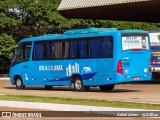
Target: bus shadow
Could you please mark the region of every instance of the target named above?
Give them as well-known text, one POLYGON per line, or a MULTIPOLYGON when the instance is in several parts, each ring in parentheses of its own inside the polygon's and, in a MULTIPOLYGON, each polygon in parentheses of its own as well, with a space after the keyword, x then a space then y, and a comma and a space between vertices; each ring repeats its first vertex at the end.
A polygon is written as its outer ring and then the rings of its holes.
POLYGON ((155 79, 157 80, 153 79, 151 81, 147 81, 141 82, 131 83, 134 84, 160 84, 160 79, 155 79))
POLYGON ((110 91, 115 93, 122 92, 141 92, 141 90, 137 90, 125 89, 115 89, 112 91, 110 91))
MULTIPOLYGON (((72 88, 66 87, 54 87, 50 90, 46 90, 45 88, 41 87, 29 87, 31 86, 27 87, 24 89, 21 90, 32 90, 47 91, 67 91, 78 92, 73 90, 75 89, 72 88)), ((111 91, 102 91, 98 88, 92 88, 88 91, 84 91, 87 92, 94 92, 109 93, 115 93, 130 92, 140 92, 140 90, 136 90, 126 89, 114 89, 111 91)), ((2 87, 5 89, 9 89, 12 90, 10 89, 15 90, 19 90, 15 88, 17 87, 2 87)))
POLYGON ((16 87, 2 87, 5 89, 20 90, 36 90, 49 91, 73 91, 71 89, 66 87, 67 88, 61 88, 63 87, 57 88, 59 87, 54 88, 54 87, 50 90, 48 90, 43 87, 30 86, 26 86, 28 87, 25 87, 25 89, 16 89, 16 87))
POLYGON ((101 91, 100 89, 96 90, 92 89, 94 90, 91 89, 91 90, 87 92, 97 92, 110 93, 116 93, 129 92, 140 92, 140 90, 136 90, 126 89, 114 89, 111 91, 101 91))

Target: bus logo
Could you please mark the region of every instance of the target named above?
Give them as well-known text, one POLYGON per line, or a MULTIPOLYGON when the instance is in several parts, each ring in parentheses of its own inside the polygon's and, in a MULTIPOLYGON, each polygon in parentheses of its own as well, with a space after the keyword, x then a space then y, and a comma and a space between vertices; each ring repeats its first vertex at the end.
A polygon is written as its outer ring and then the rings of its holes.
POLYGON ((69 63, 68 67, 66 69, 66 76, 70 76, 74 73, 79 73, 79 64, 75 63, 76 64, 72 65, 69 63))
POLYGON ((92 73, 92 71, 90 67, 83 67, 82 74, 92 73))
MULTIPOLYGON (((66 76, 70 76, 74 73, 80 73, 81 72, 80 69, 80 65, 77 63, 73 64, 73 65, 69 63, 69 64, 66 68, 66 76)), ((82 74, 85 74, 92 73, 92 71, 90 67, 88 67, 84 66, 82 70, 82 74)))

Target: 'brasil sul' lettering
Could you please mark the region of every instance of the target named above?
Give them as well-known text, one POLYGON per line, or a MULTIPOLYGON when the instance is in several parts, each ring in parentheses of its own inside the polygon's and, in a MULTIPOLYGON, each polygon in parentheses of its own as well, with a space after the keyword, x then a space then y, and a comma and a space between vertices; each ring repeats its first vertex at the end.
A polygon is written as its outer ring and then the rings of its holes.
POLYGON ((58 71, 63 70, 63 66, 61 65, 39 65, 39 71, 58 71))

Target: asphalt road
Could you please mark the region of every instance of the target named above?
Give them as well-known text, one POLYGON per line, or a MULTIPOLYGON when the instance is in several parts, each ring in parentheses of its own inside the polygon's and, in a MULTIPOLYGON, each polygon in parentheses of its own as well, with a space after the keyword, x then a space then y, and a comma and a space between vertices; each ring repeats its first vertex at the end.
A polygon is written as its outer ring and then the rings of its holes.
MULTIPOLYGON (((113 91, 109 92, 102 92, 97 88, 93 88, 88 92, 75 92, 71 87, 71 89, 67 87, 55 87, 51 90, 45 90, 43 86, 27 86, 26 89, 22 90, 17 90, 14 86, 10 84, 9 80, 0 80, 0 95, 6 94, 17 95, 25 95, 46 96, 51 96, 73 98, 94 99, 108 100, 119 101, 126 101, 139 102, 152 103, 156 103, 160 104, 160 82, 153 82, 149 84, 148 83, 144 83, 126 84, 116 85, 115 89, 113 91)), ((114 119, 123 120, 149 120, 154 119, 152 120, 157 120, 160 118, 154 118, 134 117, 114 117, 106 116, 95 114, 86 113, 82 112, 76 114, 80 117, 64 117, 65 113, 59 112, 54 115, 60 114, 60 117, 50 117, 36 118, 36 120, 55 120, 53 119, 60 120, 68 120, 66 119, 73 120, 103 120, 101 119, 108 120, 116 120, 114 119)), ((0 106, 0 112, 9 111, 16 111, 20 112, 27 111, 31 112, 34 111, 48 111, 46 110, 31 109, 23 108, 3 107, 0 106)), ((11 120, 35 120, 35 118, 21 118, 17 117, 13 118, 8 118, 0 117, 0 120, 10 119, 11 120)), ((66 116, 76 116, 71 112, 66 114, 66 116)))
POLYGON ((67 87, 53 87, 53 89, 51 90, 44 90, 46 89, 42 86, 28 86, 23 90, 17 90, 14 85, 11 85, 9 80, 0 80, 0 94, 22 95, 27 95, 44 96, 48 96, 61 97, 70 98, 97 99, 104 100, 121 101, 138 102, 149 103, 153 103, 160 104, 160 82, 144 83, 125 84, 120 84, 115 86, 114 90, 110 92, 103 92, 98 88, 91 88, 89 92, 76 92, 72 90, 74 89, 67 87))

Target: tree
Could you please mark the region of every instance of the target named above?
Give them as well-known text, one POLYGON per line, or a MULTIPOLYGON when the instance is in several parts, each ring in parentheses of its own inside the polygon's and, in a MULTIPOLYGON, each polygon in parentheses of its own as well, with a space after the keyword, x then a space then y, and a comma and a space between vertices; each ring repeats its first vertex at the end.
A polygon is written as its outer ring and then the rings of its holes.
POLYGON ((57 1, 60 1, 58 0, 48 0, 44 2, 45 1, 39 0, 12 0, 14 1, 11 9, 13 13, 17 13, 17 17, 19 21, 18 25, 12 29, 12 34, 15 40, 16 38, 17 42, 25 37, 33 36, 31 37, 43 35, 47 33, 53 33, 56 28, 57 30, 57 23, 59 23, 55 19, 59 17, 58 15, 57 17, 56 7, 58 6, 57 1))
POLYGON ((11 32, 11 28, 17 25, 18 21, 14 18, 16 17, 13 17, 13 13, 10 13, 10 9, 11 3, 7 0, 2 0, 4 1, 0 1, 0 36, 3 32, 4 33, 10 34, 11 32))
POLYGON ((12 37, 7 35, 8 34, 2 34, 0 37, 0 73, 9 72, 10 62, 10 61, 13 56, 13 49, 15 46, 15 41, 12 37))
POLYGON ((45 2, 42 0, 13 0, 12 4, 13 4, 11 9, 10 12, 11 15, 11 11, 13 15, 13 12, 15 16, 18 15, 14 18, 19 18, 18 20, 19 22, 16 27, 15 26, 12 30, 12 34, 13 38, 17 40, 17 42, 23 38, 25 37, 34 36, 38 36, 46 34, 62 33, 66 30, 71 29, 83 28, 90 27, 111 27, 112 25, 112 23, 108 21, 94 20, 73 19, 67 19, 63 17, 57 12, 57 8, 60 2, 60 0, 46 0, 45 2))
POLYGON ((136 29, 149 31, 150 30, 160 30, 160 28, 159 23, 154 23, 140 22, 135 22, 121 21, 113 21, 113 26, 111 26, 117 28, 121 30, 128 29, 136 29))
POLYGON ((114 27, 121 30, 127 29, 131 29, 152 30, 160 30, 160 23, 147 23, 143 22, 111 21, 105 20, 75 19, 69 19, 65 18, 58 13, 57 9, 61 1, 62 0, 8 0, 0 0, 0 45, 0 65, 3 70, 1 68, 0 71, 4 71, 4 69, 8 68, 9 63, 12 55, 13 55, 11 50, 15 45, 14 39, 15 40, 17 44, 23 38, 32 36, 32 37, 36 36, 40 36, 45 34, 49 34, 62 33, 67 30, 70 29, 74 29, 91 27, 108 28, 114 27))

